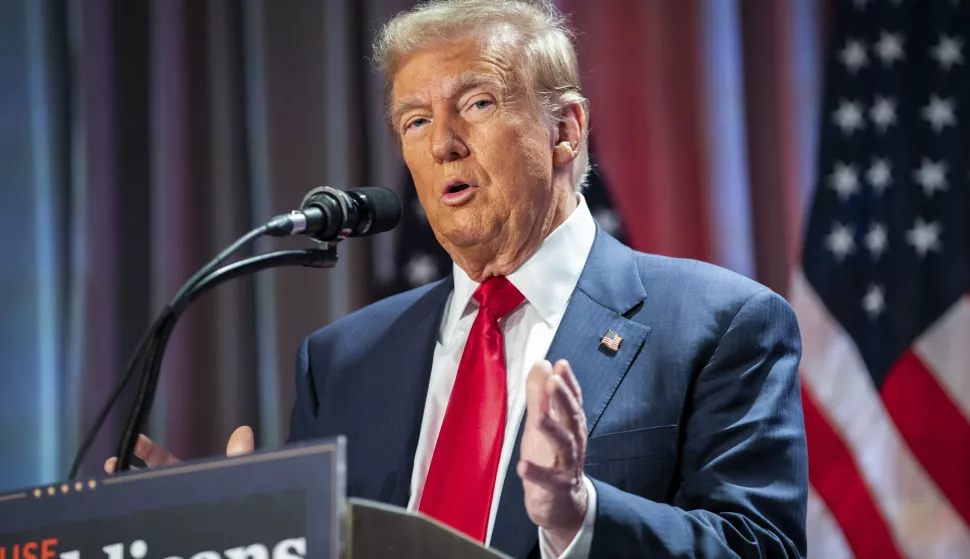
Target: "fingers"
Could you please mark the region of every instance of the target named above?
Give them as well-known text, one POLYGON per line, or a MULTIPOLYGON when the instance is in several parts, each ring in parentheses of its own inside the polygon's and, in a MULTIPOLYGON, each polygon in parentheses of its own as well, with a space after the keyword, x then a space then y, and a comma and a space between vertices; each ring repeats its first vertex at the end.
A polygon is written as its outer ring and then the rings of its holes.
POLYGON ((545 416, 546 420, 542 422, 542 431, 550 442, 556 455, 553 463, 568 471, 574 472, 583 468, 585 453, 587 432, 586 419, 581 407, 561 376, 553 375, 546 381, 546 386, 553 408, 553 414, 545 416))
MULTIPOLYGON (((134 455, 146 463, 147 466, 152 467, 168 465, 179 463, 180 461, 160 445, 156 444, 144 435, 139 435, 135 448, 134 455)), ((110 457, 104 464, 105 473, 112 474, 116 472, 118 459, 115 457, 110 457)), ((131 469, 138 469, 132 466, 131 469)))
POLYGON ((566 361, 557 362, 555 372, 549 361, 541 361, 534 365, 527 378, 527 425, 540 433, 545 442, 544 458, 537 463, 570 471, 569 475, 581 468, 583 457, 585 453, 586 419, 576 393, 579 391, 578 384, 566 361))
POLYGON ((527 417, 532 421, 538 421, 541 416, 550 413, 550 403, 547 391, 545 387, 547 381, 553 374, 552 364, 544 360, 536 363, 530 371, 527 377, 526 387, 527 409, 527 417))
POLYGON ((565 427, 567 431, 578 438, 585 425, 585 418, 581 407, 561 376, 553 375, 547 379, 545 388, 552 404, 553 418, 565 427))
POLYGON ((135 448, 135 455, 146 463, 147 466, 152 467, 162 466, 180 463, 180 460, 171 454, 168 450, 152 441, 144 435, 140 435, 135 448))
POLYGON ((241 426, 234 431, 230 437, 227 446, 226 453, 229 457, 252 453, 255 446, 253 429, 248 426, 241 426))
POLYGON ((581 410, 583 402, 582 393, 577 379, 568 362, 561 359, 555 363, 555 368, 546 360, 537 362, 530 371, 527 378, 527 400, 529 412, 534 408, 546 414, 549 410, 547 398, 548 392, 546 384, 551 377, 560 377, 568 390, 581 410))
MULTIPOLYGON (((148 467, 154 467, 176 464, 181 461, 162 446, 155 443, 144 435, 140 435, 135 448, 135 456, 144 461, 148 467)), ((248 426, 241 426, 234 431, 230 437, 227 446, 226 453, 229 457, 252 453, 255 446, 253 430, 248 426)), ((104 464, 105 473, 114 474, 117 468, 117 457, 110 457, 104 464)))
POLYGON ((522 479, 539 485, 548 490, 554 491, 568 489, 581 482, 581 478, 574 475, 572 471, 564 471, 558 468, 540 466, 530 461, 524 460, 520 460, 516 469, 518 474, 522 479))
POLYGON ((551 461, 555 467, 571 470, 577 468, 577 455, 576 448, 577 440, 576 436, 561 424, 557 422, 547 415, 540 421, 540 429, 550 440, 554 449, 554 459, 551 461))
POLYGON ((542 425, 544 417, 550 417, 561 424, 574 440, 585 438, 586 421, 582 408, 581 392, 578 382, 567 361, 563 360, 558 361, 554 369, 548 361, 543 360, 536 363, 530 371, 527 380, 527 422, 545 431, 542 425))
MULTIPOLYGON (((105 461, 104 468, 105 472, 109 474, 113 474, 117 468, 117 464, 118 460, 117 457, 112 457, 105 461)), ((141 469, 137 467, 132 465, 128 468, 133 471, 141 469)))
POLYGON ((578 381, 567 360, 561 359, 555 363, 554 373, 562 378, 566 385, 577 401, 581 408, 583 404, 582 393, 578 381))

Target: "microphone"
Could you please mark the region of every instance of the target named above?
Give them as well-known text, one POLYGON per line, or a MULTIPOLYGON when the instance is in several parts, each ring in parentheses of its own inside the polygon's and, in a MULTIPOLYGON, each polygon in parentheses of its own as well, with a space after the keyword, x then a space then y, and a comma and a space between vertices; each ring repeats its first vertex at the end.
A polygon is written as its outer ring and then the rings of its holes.
POLYGON ((372 235, 390 230, 398 224, 402 215, 402 203, 394 191, 383 187, 365 187, 343 191, 328 187, 317 187, 306 194, 298 210, 278 216, 269 222, 267 234, 274 236, 307 235, 322 243, 337 242, 345 238, 372 235))

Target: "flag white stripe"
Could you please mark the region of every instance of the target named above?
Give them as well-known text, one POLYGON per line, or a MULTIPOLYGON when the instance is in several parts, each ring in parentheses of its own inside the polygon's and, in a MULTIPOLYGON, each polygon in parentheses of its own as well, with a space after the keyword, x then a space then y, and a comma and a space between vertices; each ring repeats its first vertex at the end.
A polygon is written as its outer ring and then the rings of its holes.
POLYGON ((802 376, 806 386, 836 429, 840 432, 888 525, 898 549, 907 556, 920 559, 970 557, 970 531, 915 458, 896 429, 873 385, 869 374, 851 338, 829 314, 799 269, 794 275, 791 293, 791 303, 798 317, 803 340, 802 376))
POLYGON ((807 559, 853 559, 854 557, 846 541, 842 530, 819 495, 815 491, 810 485, 807 515, 807 532, 808 550, 807 559))
POLYGON ((916 352, 967 419, 970 422, 970 298, 964 296, 921 336, 915 345, 916 352))

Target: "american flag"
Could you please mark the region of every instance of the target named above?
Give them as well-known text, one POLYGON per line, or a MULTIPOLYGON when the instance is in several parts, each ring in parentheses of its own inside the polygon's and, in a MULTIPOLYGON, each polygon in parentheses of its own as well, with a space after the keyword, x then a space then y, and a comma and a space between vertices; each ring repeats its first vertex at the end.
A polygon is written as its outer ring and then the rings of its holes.
POLYGON ((790 298, 798 316, 803 338, 802 376, 811 487, 809 510, 809 555, 818 558, 970 558, 970 261, 970 75, 965 53, 970 35, 970 0, 847 0, 834 3, 834 26, 827 61, 818 179, 799 270, 794 274, 790 298))
MULTIPOLYGON (((410 174, 405 167, 402 172, 405 184, 401 190, 404 212, 401 225, 397 229, 398 237, 397 241, 395 275, 391 283, 377 286, 378 295, 385 296, 405 291, 439 279, 452 272, 452 262, 448 254, 441 248, 433 234, 416 194, 410 174)), ((583 194, 594 218, 604 230, 624 243, 625 237, 618 215, 613 209, 602 175, 598 171, 594 160, 593 169, 583 194)))
POLYGON ((601 341, 601 345, 605 346, 614 352, 618 351, 620 343, 622 342, 622 337, 616 332, 609 328, 601 341))

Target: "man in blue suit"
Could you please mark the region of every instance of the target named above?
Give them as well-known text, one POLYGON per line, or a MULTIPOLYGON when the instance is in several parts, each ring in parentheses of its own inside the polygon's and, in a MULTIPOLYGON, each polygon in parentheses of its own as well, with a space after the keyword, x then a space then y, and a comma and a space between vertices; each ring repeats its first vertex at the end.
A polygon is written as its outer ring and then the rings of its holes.
MULTIPOLYGON (((453 274, 445 280, 375 303, 308 336, 297 357, 297 400, 292 413, 291 441, 341 434, 348 436, 348 494, 420 510, 513 557, 802 557, 806 548, 807 461, 797 371, 801 347, 795 316, 784 300, 761 285, 709 264, 640 254, 618 243, 595 224, 580 192, 587 173, 587 103, 581 93, 576 55, 560 15, 549 2, 517 0, 441 0, 396 16, 382 31, 375 56, 386 76, 389 117, 432 229, 455 263, 453 274)), ((136 453, 151 464, 172 460, 164 450, 144 439, 136 453)), ((251 449, 251 432, 243 429, 230 445, 251 449)))

